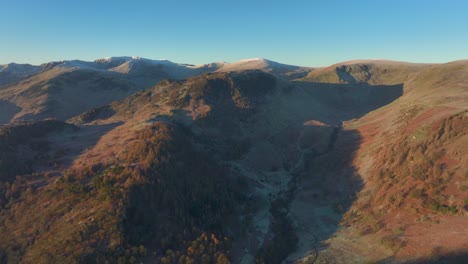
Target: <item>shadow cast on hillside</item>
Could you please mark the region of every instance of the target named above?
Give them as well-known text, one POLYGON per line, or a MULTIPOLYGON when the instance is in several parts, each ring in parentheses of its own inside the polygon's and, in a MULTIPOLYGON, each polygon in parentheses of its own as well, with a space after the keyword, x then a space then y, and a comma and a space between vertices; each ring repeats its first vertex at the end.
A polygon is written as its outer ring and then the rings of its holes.
MULTIPOLYGON (((355 200, 357 193, 363 188, 363 181, 353 165, 353 157, 361 142, 361 137, 357 131, 351 130, 344 130, 336 126, 333 131, 328 134, 328 140, 324 142, 321 150, 311 148, 304 151, 304 168, 296 180, 296 195, 291 204, 291 217, 295 223, 298 240, 297 251, 290 256, 289 261, 309 256, 308 263, 313 263, 319 256, 319 252, 327 247, 326 240, 332 237, 340 228, 340 223, 343 217, 355 200)), ((326 130, 330 127, 313 127, 317 130, 326 130)), ((327 261, 335 261, 326 257, 327 261)))
POLYGON ((14 104, 8 101, 4 100, 0 100, 0 126, 9 123, 14 116, 21 111, 21 108, 14 104))
POLYGON ((343 121, 361 117, 366 114, 390 103, 397 99, 403 95, 403 84, 389 85, 372 85, 365 83, 336 84, 332 83, 321 83, 311 82, 295 81, 294 83, 297 87, 302 89, 308 94, 320 102, 331 107, 333 111, 331 120, 319 120, 326 123, 343 121))
POLYGON ((114 123, 99 125, 91 125, 79 126, 80 130, 68 133, 56 138, 52 138, 51 141, 52 145, 57 149, 65 151, 65 154, 62 159, 62 164, 67 167, 71 165, 74 161, 78 157, 83 154, 89 149, 93 148, 101 139, 105 135, 110 131, 123 124, 123 122, 118 122, 114 123))
POLYGON ((297 250, 287 260, 291 263, 298 259, 304 258, 305 263, 314 263, 318 259, 327 263, 335 263, 344 256, 335 256, 332 248, 327 244, 327 240, 333 237, 340 231, 343 218, 355 201, 358 193, 362 190, 364 183, 361 176, 353 163, 355 156, 362 142, 362 138, 358 131, 342 128, 340 124, 344 121, 359 118, 370 112, 386 105, 399 98, 403 93, 403 85, 381 85, 373 86, 366 83, 338 84, 295 82, 298 87, 302 89, 312 97, 328 105, 335 112, 328 117, 320 115, 315 119, 325 123, 338 125, 334 127, 302 125, 299 129, 304 137, 307 130, 316 131, 308 136, 310 142, 320 142, 308 147, 303 145, 304 160, 303 164, 304 168, 296 180, 296 195, 291 204, 291 218, 295 223, 295 227, 298 238, 297 250))

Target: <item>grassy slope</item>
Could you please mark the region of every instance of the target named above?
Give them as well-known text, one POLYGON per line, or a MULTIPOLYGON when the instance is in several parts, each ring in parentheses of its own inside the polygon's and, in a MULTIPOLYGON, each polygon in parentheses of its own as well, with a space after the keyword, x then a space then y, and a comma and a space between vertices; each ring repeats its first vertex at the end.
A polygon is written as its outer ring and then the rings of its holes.
MULTIPOLYGON (((467 168, 468 124, 466 110, 468 103, 468 63, 462 61, 439 65, 421 65, 377 63, 352 64, 347 71, 357 80, 372 83, 393 83, 400 82, 404 84, 404 95, 390 104, 368 114, 360 119, 345 123, 345 127, 357 129, 362 137, 362 143, 355 156, 355 165, 359 170, 360 177, 364 180, 364 188, 357 194, 357 198, 345 217, 343 224, 348 227, 338 233, 344 236, 356 238, 360 241, 378 241, 393 252, 388 254, 404 259, 445 254, 467 250, 467 236, 462 231, 468 223, 466 219, 466 202, 468 194, 465 190, 467 168)), ((309 77, 308 81, 344 82, 338 76, 336 66, 319 72, 313 72, 309 77)), ((343 247, 342 237, 330 241, 331 247, 340 253, 339 246, 343 247)), ((364 250, 360 254, 372 256, 371 252, 364 250)), ((344 243, 348 248, 352 245, 344 243)))
POLYGON ((53 69, 43 72, 9 86, 0 91, 0 98, 14 104, 21 109, 11 120, 40 120, 46 118, 57 118, 63 120, 67 119, 90 109, 127 96, 135 92, 137 88, 134 84, 116 75, 100 73, 87 70, 77 70, 58 68, 53 69))
POLYGON ((311 82, 328 83, 345 83, 366 82, 372 85, 382 84, 389 85, 402 83, 410 78, 415 73, 429 65, 424 64, 418 64, 388 61, 353 61, 351 62, 335 64, 328 67, 316 69, 300 80, 311 82))

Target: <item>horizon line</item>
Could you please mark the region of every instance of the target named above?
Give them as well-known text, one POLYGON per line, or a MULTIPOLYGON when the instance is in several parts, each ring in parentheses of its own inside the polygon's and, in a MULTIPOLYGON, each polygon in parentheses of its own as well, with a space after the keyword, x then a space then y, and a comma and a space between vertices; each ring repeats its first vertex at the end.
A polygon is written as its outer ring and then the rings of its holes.
POLYGON ((39 66, 50 63, 73 61, 91 62, 95 62, 99 60, 106 60, 114 58, 127 58, 131 60, 136 60, 165 61, 183 65, 189 65, 198 66, 210 64, 215 63, 224 63, 231 64, 241 62, 259 60, 265 60, 286 65, 302 67, 313 68, 324 68, 329 67, 334 65, 349 64, 354 64, 370 62, 390 62, 397 63, 420 64, 444 64, 468 60, 468 58, 463 58, 459 59, 440 62, 418 62, 406 61, 391 59, 381 58, 351 59, 340 61, 334 63, 321 66, 299 65, 287 63, 282 62, 277 60, 273 60, 266 58, 259 57, 247 58, 234 61, 218 60, 205 63, 196 64, 192 63, 180 62, 176 62, 166 58, 162 59, 155 59, 146 57, 134 56, 128 56, 108 56, 102 57, 92 60, 88 60, 76 58, 75 59, 53 60, 48 61, 38 64, 26 62, 14 62, 4 63, 0 64, 0 66, 4 66, 13 64, 20 65, 24 65, 39 66))

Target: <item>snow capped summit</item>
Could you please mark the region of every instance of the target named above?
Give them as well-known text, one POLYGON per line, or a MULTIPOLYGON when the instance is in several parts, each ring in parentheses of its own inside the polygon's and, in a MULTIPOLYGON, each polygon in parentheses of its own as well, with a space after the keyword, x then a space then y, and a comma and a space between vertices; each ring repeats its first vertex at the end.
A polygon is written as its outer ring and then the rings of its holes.
POLYGON ((67 61, 62 61, 59 65, 58 63, 57 67, 62 68, 74 68, 85 69, 96 70, 98 69, 95 64, 94 62, 89 62, 78 60, 71 60, 67 61))
POLYGON ((117 57, 107 57, 95 60, 94 62, 99 63, 119 63, 121 64, 133 61, 142 61, 157 64, 165 64, 170 63, 174 63, 170 61, 165 59, 157 60, 148 59, 137 56, 119 56, 117 57))
POLYGON ((270 70, 280 68, 300 68, 300 67, 289 65, 283 64, 266 59, 262 58, 252 58, 248 59, 244 59, 236 62, 224 64, 219 71, 225 72, 230 71, 236 71, 252 69, 266 70, 270 70))
POLYGON ((262 61, 266 59, 260 58, 247 58, 249 59, 244 59, 240 60, 240 62, 244 62, 257 61, 262 61))
POLYGON ((280 63, 263 58, 251 58, 247 59, 244 59, 236 62, 223 64, 217 71, 220 72, 230 72, 250 70, 259 70, 282 76, 288 79, 293 79, 303 77, 312 70, 312 68, 289 65, 280 63))
POLYGON ((243 59, 236 63, 277 63, 270 60, 263 58, 250 58, 246 59, 243 59))
POLYGON ((115 57, 109 56, 111 57, 100 58, 102 59, 96 59, 95 62, 100 63, 117 62, 115 61, 121 62, 126 61, 124 62, 129 61, 135 59, 139 59, 139 57, 133 56, 125 56, 115 57))

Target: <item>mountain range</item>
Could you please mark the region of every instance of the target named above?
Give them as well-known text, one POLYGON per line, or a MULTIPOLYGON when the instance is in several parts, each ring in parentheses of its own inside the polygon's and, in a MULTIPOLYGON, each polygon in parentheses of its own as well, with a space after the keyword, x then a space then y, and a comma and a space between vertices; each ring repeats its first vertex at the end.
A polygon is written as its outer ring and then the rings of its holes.
POLYGON ((0 66, 0 236, 4 238, 0 243, 0 263, 345 263, 450 263, 468 259, 468 60, 439 64, 426 64, 376 60, 361 60, 338 63, 327 67, 300 67, 258 58, 229 63, 223 62, 195 65, 132 57, 109 57, 90 62, 77 60, 46 63, 38 66, 12 63, 0 66))
POLYGON ((244 60, 234 63, 214 63, 195 66, 191 65, 174 63, 167 60, 153 60, 136 57, 110 57, 89 62, 77 60, 45 63, 39 66, 34 66, 27 64, 17 64, 13 63, 0 66, 0 109, 5 113, 0 120, 0 124, 12 120, 38 120, 49 117, 65 120, 94 107, 101 106, 115 100, 122 99, 140 90, 153 86, 163 79, 182 79, 206 73, 238 71, 249 69, 258 69, 289 78, 304 76, 312 69, 301 67, 286 65, 263 59, 254 59, 244 60))

